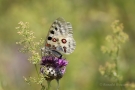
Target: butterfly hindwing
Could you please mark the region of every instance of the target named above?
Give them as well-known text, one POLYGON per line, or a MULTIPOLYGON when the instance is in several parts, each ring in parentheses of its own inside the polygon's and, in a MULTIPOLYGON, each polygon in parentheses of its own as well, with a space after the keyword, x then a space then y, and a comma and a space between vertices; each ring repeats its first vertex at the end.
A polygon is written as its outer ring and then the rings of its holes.
POLYGON ((46 45, 45 47, 46 49, 55 50, 62 53, 67 54, 69 54, 73 52, 75 48, 76 44, 74 39, 73 38, 73 34, 72 27, 70 23, 65 21, 63 18, 58 18, 58 20, 57 18, 51 26, 46 40, 46 45))

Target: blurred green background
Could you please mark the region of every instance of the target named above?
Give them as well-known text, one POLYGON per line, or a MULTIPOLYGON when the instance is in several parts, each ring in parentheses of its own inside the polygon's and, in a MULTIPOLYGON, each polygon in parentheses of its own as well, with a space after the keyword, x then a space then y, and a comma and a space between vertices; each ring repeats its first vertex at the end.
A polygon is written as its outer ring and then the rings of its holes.
MULTIPOLYGON (((124 30, 129 36, 129 41, 123 45, 120 54, 120 59, 118 63, 120 73, 123 77, 122 84, 129 82, 135 82, 135 57, 134 53, 135 49, 135 0, 0 0, 0 90, 40 90, 40 85, 34 84, 30 86, 25 83, 23 77, 36 76, 36 72, 34 66, 30 64, 28 60, 27 61, 28 56, 27 54, 23 54, 17 51, 21 47, 15 44, 20 38, 15 27, 17 27, 19 22, 21 21, 30 23, 30 29, 35 32, 36 40, 38 40, 41 38, 45 38, 50 27, 50 26, 55 19, 59 17, 63 17, 67 21, 71 22, 73 27, 74 37, 76 41, 77 45, 75 51, 71 55, 65 56, 69 61, 66 72, 64 76, 60 82, 60 90, 118 90, 121 88, 117 87, 101 86, 100 84, 106 83, 106 79, 100 75, 99 70, 99 66, 104 64, 108 59, 106 55, 102 53, 100 47, 105 44, 105 37, 112 32, 110 25, 115 20, 117 19, 124 24, 124 30)), ((56 81, 52 82, 51 90, 55 90, 56 86, 56 81)), ((123 90, 127 88, 123 87, 123 90)))

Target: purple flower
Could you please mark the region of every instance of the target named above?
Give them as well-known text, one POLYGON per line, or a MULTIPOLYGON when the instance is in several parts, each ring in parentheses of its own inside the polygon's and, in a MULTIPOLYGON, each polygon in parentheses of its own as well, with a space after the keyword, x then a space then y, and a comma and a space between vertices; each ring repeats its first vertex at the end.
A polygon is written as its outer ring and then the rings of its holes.
POLYGON ((45 76, 46 80, 51 80, 55 79, 60 80, 58 79, 62 78, 63 74, 64 75, 66 68, 66 66, 68 63, 65 59, 56 57, 54 56, 48 55, 50 56, 43 56, 41 61, 41 65, 42 65, 40 69, 41 73, 45 76))

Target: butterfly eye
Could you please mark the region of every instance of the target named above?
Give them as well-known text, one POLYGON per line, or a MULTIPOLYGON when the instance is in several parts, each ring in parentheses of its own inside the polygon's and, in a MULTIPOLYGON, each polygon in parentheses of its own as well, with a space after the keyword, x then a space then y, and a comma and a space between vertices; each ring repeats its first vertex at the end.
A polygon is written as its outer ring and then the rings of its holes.
POLYGON ((67 42, 66 39, 62 39, 62 41, 61 39, 62 43, 66 44, 65 43, 67 42))

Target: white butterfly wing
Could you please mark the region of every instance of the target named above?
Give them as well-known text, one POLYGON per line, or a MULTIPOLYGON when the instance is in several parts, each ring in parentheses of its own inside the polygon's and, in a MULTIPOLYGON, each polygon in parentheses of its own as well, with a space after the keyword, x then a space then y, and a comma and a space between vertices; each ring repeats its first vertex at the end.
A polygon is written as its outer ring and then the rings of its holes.
POLYGON ((62 18, 57 18, 59 19, 56 19, 50 28, 46 42, 46 49, 52 49, 65 54, 69 54, 73 52, 75 48, 76 44, 76 43, 73 37, 73 33, 71 24, 68 22, 64 22, 66 21, 62 18))

